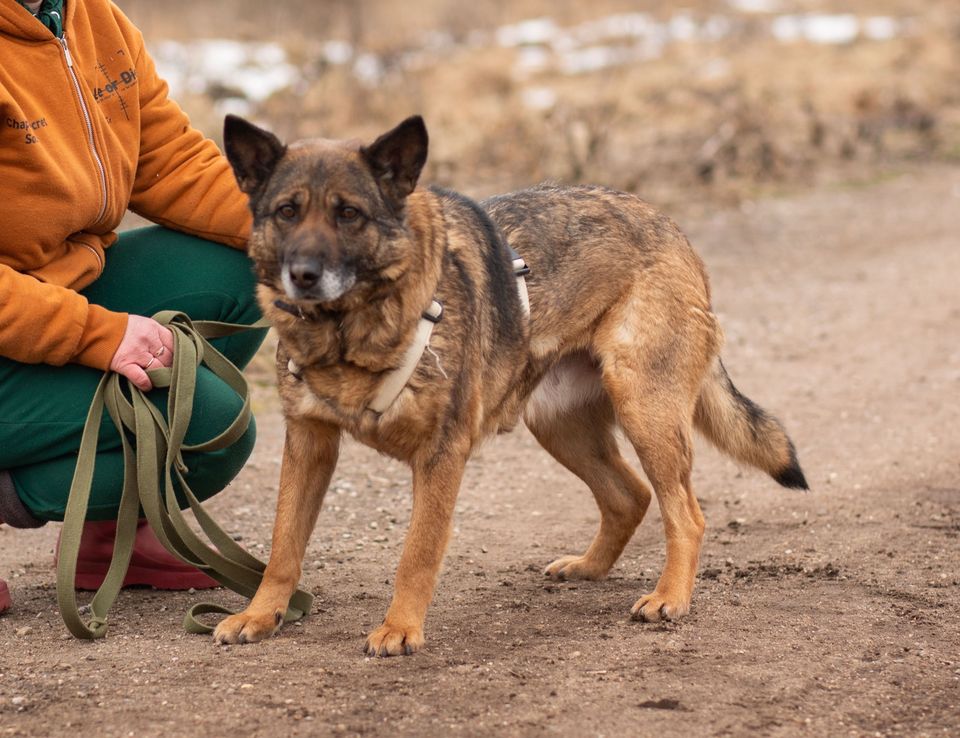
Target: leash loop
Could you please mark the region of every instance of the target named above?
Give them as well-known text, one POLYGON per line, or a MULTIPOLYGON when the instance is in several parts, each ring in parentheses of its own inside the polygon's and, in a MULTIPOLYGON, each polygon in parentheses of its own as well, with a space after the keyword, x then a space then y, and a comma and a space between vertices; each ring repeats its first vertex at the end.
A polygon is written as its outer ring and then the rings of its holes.
MULTIPOLYGON (((194 321, 179 311, 161 311, 152 318, 170 329, 174 338, 173 366, 149 370, 148 374, 154 386, 169 388, 165 414, 120 375, 107 371, 99 382, 87 415, 63 523, 57 569, 57 603, 65 624, 75 638, 94 639, 106 636, 108 611, 117 597, 130 562, 141 508, 162 546, 180 560, 205 572, 225 587, 251 598, 261 582, 265 564, 237 544, 208 514, 187 483, 189 468, 183 457, 184 452, 204 453, 232 446, 247 430, 252 417, 249 390, 241 371, 207 341, 247 330, 269 327, 264 320, 249 326, 209 321, 194 321), (100 422, 106 411, 120 434, 124 460, 124 483, 118 512, 114 550, 105 580, 88 605, 90 618, 85 622, 77 603, 74 585, 80 543, 92 486, 100 422), (196 389, 196 373, 204 365, 242 398, 243 406, 225 430, 209 440, 195 444, 184 443, 191 417, 196 389), (193 531, 179 505, 178 489, 211 546, 193 531)), ((184 617, 184 628, 190 633, 210 633, 214 628, 197 620, 197 615, 233 612, 211 602, 193 606, 184 617)), ((313 595, 299 587, 292 597, 284 621, 297 620, 310 611, 313 595)))

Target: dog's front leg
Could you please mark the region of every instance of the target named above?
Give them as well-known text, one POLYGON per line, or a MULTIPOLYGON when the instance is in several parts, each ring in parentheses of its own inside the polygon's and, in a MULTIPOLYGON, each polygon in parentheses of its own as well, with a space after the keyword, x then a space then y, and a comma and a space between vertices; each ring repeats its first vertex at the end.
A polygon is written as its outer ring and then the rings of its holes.
POLYGON ((424 643, 423 622, 432 597, 450 534, 454 508, 466 461, 466 454, 448 453, 424 463, 413 463, 413 507, 410 524, 396 575, 393 599, 382 624, 369 634, 364 650, 369 656, 410 655, 420 649, 424 643))
POLYGON ((300 579, 304 554, 338 458, 340 434, 339 428, 315 421, 288 419, 282 463, 276 516, 273 533, 271 555, 260 586, 246 610, 223 620, 215 629, 214 638, 219 643, 242 643, 259 641, 273 634, 280 626, 290 598, 300 579))

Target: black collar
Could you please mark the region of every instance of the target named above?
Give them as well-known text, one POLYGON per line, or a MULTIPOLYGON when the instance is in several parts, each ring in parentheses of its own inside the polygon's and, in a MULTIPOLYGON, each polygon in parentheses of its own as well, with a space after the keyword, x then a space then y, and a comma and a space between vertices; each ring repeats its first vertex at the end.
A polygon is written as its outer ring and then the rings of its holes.
POLYGON ((276 299, 273 304, 276 307, 288 313, 301 320, 307 320, 316 322, 323 320, 331 320, 339 324, 343 323, 342 322, 343 315, 342 311, 326 310, 319 308, 315 308, 309 311, 304 310, 300 305, 289 303, 280 299, 276 299))

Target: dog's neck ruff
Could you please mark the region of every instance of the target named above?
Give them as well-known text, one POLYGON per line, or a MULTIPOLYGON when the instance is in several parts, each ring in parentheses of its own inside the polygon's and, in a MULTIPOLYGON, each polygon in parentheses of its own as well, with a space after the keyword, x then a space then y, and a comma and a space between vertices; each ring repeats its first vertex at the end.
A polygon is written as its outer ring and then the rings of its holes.
MULTIPOLYGON (((374 399, 366 408, 379 414, 385 411, 395 400, 408 382, 427 347, 435 325, 442 319, 443 307, 437 300, 432 300, 429 308, 423 312, 417 326, 413 341, 405 352, 401 365, 387 374, 374 399)), ((287 367, 289 372, 298 380, 302 380, 302 367, 289 358, 287 367)), ((301 319, 307 319, 304 315, 300 314, 301 319)), ((287 308, 278 304, 281 309, 287 308)))
MULTIPOLYGON (((401 365, 386 375, 372 402, 366 408, 378 414, 385 412, 398 397, 412 376, 429 345, 430 338, 436 324, 440 322, 443 314, 442 304, 434 298, 430 306, 422 314, 414 335, 414 339, 405 352, 401 365)), ((529 300, 525 278, 531 271, 521 256, 509 246, 512 267, 517 283, 518 294, 525 317, 529 317, 530 310, 529 300)), ((302 319, 308 318, 300 309, 278 300, 276 306, 302 319)), ((302 369, 291 358, 288 362, 288 371, 298 379, 302 379, 302 369)))

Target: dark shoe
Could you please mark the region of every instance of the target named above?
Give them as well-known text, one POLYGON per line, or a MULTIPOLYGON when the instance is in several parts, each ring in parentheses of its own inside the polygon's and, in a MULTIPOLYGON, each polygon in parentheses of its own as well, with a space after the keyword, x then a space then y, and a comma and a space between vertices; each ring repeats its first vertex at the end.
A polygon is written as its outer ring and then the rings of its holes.
POLYGON ((17 494, 12 477, 8 471, 0 470, 0 522, 4 522, 15 528, 34 528, 44 526, 47 521, 36 518, 24 505, 17 494))
POLYGON ((5 612, 12 606, 12 602, 8 586, 6 582, 0 579, 0 614, 5 612))
MULTIPOLYGON (((167 551, 156 537, 146 520, 140 520, 129 567, 122 586, 148 586, 165 590, 206 589, 221 586, 216 581, 201 571, 180 561, 167 551)), ((85 522, 78 555, 75 588, 83 590, 97 590, 102 583, 108 570, 113 552, 116 527, 115 521, 85 522)), ((56 549, 59 553, 59 541, 56 549)))

